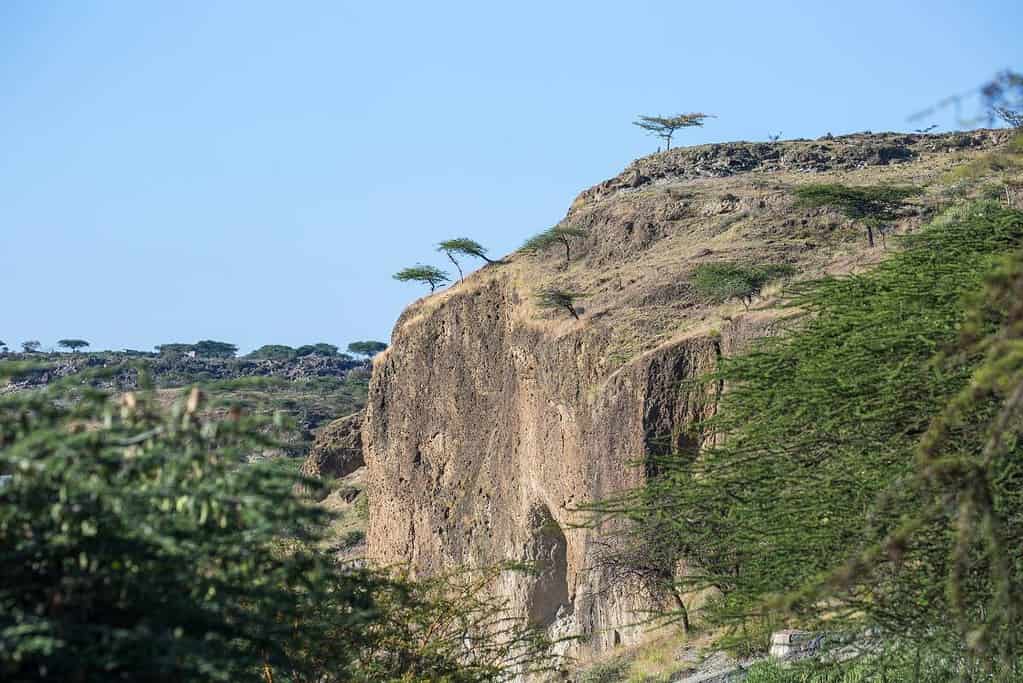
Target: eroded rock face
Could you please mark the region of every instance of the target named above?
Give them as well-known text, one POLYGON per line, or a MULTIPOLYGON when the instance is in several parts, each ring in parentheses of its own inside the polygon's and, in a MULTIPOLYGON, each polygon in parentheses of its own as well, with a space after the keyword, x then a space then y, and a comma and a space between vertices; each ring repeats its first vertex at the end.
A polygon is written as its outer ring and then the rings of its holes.
MULTIPOLYGON (((720 360, 770 332, 780 313, 764 300, 747 313, 740 304, 709 305, 696 299, 687 278, 695 264, 719 260, 789 263, 806 276, 855 270, 877 262, 880 252, 868 250, 858 230, 831 214, 796 210, 790 189, 807 167, 819 182, 840 178, 854 185, 878 182, 874 167, 883 168, 885 182, 926 182, 949 168, 939 157, 951 142, 938 136, 861 136, 862 140, 810 141, 768 145, 731 145, 677 150, 638 161, 631 170, 580 195, 565 220, 588 231, 572 248, 573 261, 565 265, 562 251, 536 257, 513 256, 500 265, 486 267, 450 289, 409 306, 395 327, 391 348, 375 360, 363 432, 370 501, 369 557, 384 565, 405 564, 417 575, 513 560, 536 562, 538 573, 505 573, 495 588, 517 612, 561 635, 583 635, 575 654, 604 650, 641 638, 641 628, 628 626, 653 606, 593 568, 599 529, 576 527, 584 518, 576 508, 641 484, 645 473, 636 462, 649 453, 697 451, 704 445, 692 425, 711 414, 724 387, 686 382, 713 370, 720 360), (552 284, 587 293, 579 320, 532 306, 534 288, 552 284)), ((967 150, 998 144, 998 136, 981 132, 968 139, 967 150)), ((913 231, 927 209, 923 206, 898 228, 913 231)))
POLYGON ((361 433, 365 410, 333 421, 319 431, 301 468, 301 474, 310 477, 319 477, 327 479, 338 479, 346 476, 365 465, 363 453, 361 433))

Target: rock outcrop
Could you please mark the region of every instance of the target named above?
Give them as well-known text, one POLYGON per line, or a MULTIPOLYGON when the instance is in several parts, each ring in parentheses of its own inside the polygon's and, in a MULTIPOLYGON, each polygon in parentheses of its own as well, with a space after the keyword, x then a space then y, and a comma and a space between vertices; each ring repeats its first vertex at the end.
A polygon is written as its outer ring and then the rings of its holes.
POLYGON ((364 416, 364 411, 359 411, 351 415, 334 420, 319 430, 316 435, 301 469, 301 475, 309 477, 319 477, 329 480, 342 479, 365 465, 361 433, 364 416))
MULTIPOLYGON (((645 470, 635 462, 650 453, 701 449, 693 423, 713 413, 722 387, 686 383, 713 369, 721 356, 736 352, 772 329, 779 317, 768 292, 748 313, 740 304, 712 305, 698 299, 689 283, 689 274, 698 263, 726 260, 791 264, 805 277, 854 271, 875 264, 884 251, 867 249, 859 229, 833 212, 795 209, 790 188, 806 181, 930 183, 951 165, 949 150, 966 158, 1005 140, 997 131, 942 136, 870 135, 758 145, 741 143, 676 150, 639 160, 619 176, 579 195, 564 222, 588 231, 574 246, 571 264, 557 250, 539 258, 517 254, 407 308, 394 329, 391 348, 375 360, 363 433, 370 499, 369 557, 384 564, 404 563, 420 576, 462 565, 485 565, 507 560, 536 561, 542 570, 534 574, 507 573, 497 587, 516 611, 562 635, 583 635, 577 653, 605 650, 640 638, 640 628, 628 627, 648 605, 637 593, 614 583, 593 566, 594 541, 601 530, 576 526, 583 519, 577 507, 641 484, 645 470), (533 306, 533 291, 544 285, 582 291, 581 320, 533 306)), ((899 224, 898 231, 912 231, 931 210, 927 195, 899 224)))

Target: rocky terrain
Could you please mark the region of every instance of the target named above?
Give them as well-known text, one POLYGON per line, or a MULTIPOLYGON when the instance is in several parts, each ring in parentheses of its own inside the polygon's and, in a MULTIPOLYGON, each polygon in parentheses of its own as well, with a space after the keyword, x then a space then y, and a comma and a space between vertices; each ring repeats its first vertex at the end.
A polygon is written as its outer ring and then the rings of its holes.
MULTIPOLYGON (((747 311, 740 302, 717 304, 700 299, 690 280, 695 266, 705 263, 787 264, 798 279, 860 271, 885 258, 885 247, 868 248, 862 228, 830 210, 797 208, 792 189, 807 182, 914 185, 925 191, 891 228, 896 234, 913 231, 957 190, 949 172, 1007 142, 1007 132, 985 130, 944 135, 866 134, 772 143, 735 143, 676 149, 637 160, 618 176, 579 194, 561 224, 587 231, 573 245, 570 263, 559 248, 538 256, 516 253, 409 307, 396 324, 390 349, 376 358, 361 435, 369 496, 368 555, 383 565, 405 565, 417 576, 465 565, 478 566, 509 560, 537 562, 536 574, 508 572, 495 588, 516 612, 546 626, 552 634, 583 636, 572 650, 583 657, 640 641, 645 632, 634 624, 651 605, 629 586, 617 584, 594 565, 594 542, 604 530, 577 526, 586 519, 577 507, 639 484, 645 473, 635 463, 648 453, 701 449, 692 423, 714 412, 720 387, 694 389, 685 384, 780 325, 774 286, 747 311), (533 292, 547 285, 584 294, 575 302, 578 318, 536 306, 533 292)), ((351 436, 351 423, 337 428, 351 436)))

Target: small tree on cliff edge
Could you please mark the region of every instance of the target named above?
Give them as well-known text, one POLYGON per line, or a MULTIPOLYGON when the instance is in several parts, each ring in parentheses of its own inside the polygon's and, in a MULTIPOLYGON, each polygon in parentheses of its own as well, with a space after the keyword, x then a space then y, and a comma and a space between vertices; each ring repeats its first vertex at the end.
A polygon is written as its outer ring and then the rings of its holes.
POLYGON ((80 339, 60 339, 57 343, 60 347, 69 349, 74 352, 81 348, 87 347, 90 345, 87 341, 80 339))
POLYGON ((702 127, 706 118, 713 118, 712 115, 701 113, 689 113, 669 117, 657 116, 640 116, 633 124, 666 141, 666 149, 670 149, 672 136, 676 130, 689 127, 702 127))
POLYGON ((566 265, 570 260, 571 238, 583 237, 587 234, 585 230, 568 226, 555 226, 527 240, 520 249, 523 253, 534 254, 543 251, 556 244, 561 244, 565 249, 566 265))
POLYGON ((535 301, 537 306, 543 309, 554 309, 567 310, 576 320, 580 319, 574 305, 575 299, 581 296, 580 294, 567 291, 556 288, 544 288, 535 293, 535 301))
POLYGON ((434 292, 437 286, 450 281, 449 274, 433 266, 424 265, 419 265, 405 268, 392 276, 397 280, 403 282, 412 281, 424 283, 429 285, 431 293, 434 292))
POLYGON ((438 246, 438 251, 445 253, 455 266, 459 273, 459 280, 463 280, 463 274, 459 263, 454 256, 459 255, 469 256, 481 259, 490 264, 498 263, 486 256, 487 249, 474 240, 464 237, 442 241, 438 246))

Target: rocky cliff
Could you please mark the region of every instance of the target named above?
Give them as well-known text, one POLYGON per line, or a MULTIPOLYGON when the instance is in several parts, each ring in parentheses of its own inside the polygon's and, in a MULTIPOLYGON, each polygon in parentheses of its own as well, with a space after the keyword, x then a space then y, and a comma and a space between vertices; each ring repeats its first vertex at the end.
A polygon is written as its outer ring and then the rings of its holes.
POLYGON ((701 448, 690 426, 713 411, 720 387, 692 388, 684 384, 771 329, 778 317, 770 290, 747 312, 741 304, 715 305, 701 301, 688 281, 696 264, 720 261, 790 264, 803 277, 862 270, 884 256, 884 248, 868 249, 860 228, 829 211, 796 209, 791 189, 806 182, 915 184, 929 189, 894 228, 911 231, 942 201, 936 181, 954 165, 1006 140, 997 130, 935 136, 883 134, 761 144, 738 143, 678 149, 638 160, 620 175, 580 194, 562 224, 585 229, 568 264, 557 249, 541 256, 515 255, 407 308, 394 329, 391 348, 376 359, 362 434, 370 494, 369 555, 379 563, 406 564, 417 574, 508 560, 538 561, 543 570, 534 575, 509 572, 496 588, 514 608, 557 633, 586 636, 578 651, 599 651, 639 638, 639 629, 626 627, 647 604, 593 567, 594 540, 601 530, 580 528, 576 506, 640 484, 645 471, 634 463, 650 452, 701 448), (578 302, 580 319, 535 307, 532 293, 540 286, 557 286, 586 294, 578 302))

